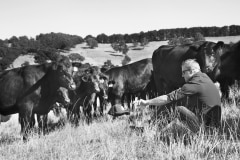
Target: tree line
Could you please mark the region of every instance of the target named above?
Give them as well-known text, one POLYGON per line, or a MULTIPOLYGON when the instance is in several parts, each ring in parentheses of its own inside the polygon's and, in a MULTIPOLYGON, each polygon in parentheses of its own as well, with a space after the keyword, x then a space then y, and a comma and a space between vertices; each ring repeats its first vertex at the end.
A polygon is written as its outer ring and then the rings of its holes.
MULTIPOLYGON (((162 41, 169 40, 175 37, 180 37, 189 38, 194 37, 196 33, 200 33, 206 37, 212 37, 229 36, 233 36, 240 35, 240 26, 238 25, 230 25, 232 26, 214 27, 200 27, 184 28, 166 29, 154 30, 146 32, 135 33, 131 34, 115 34, 108 36, 107 35, 103 33, 99 35, 96 36, 96 40, 100 43, 112 43, 117 42, 124 41, 127 43, 141 42, 144 38, 148 39, 149 42, 154 41, 162 41)), ((88 35, 88 37, 90 36, 92 35, 88 35)))
MULTIPOLYGON (((196 34, 202 35, 206 37, 233 36, 240 35, 240 25, 230 25, 232 26, 216 27, 198 27, 186 28, 164 29, 150 31, 130 34, 115 34, 108 36, 103 33, 96 36, 88 35, 84 38, 80 36, 76 35, 72 35, 61 33, 50 33, 37 35, 36 38, 29 38, 26 36, 22 36, 18 37, 14 36, 9 39, 4 40, 0 39, 0 71, 6 69, 19 55, 23 55, 31 53, 35 53, 35 58, 37 63, 42 63, 48 60, 52 60, 56 59, 59 55, 59 53, 68 50, 76 45, 81 43, 86 42, 89 48, 93 48, 98 47, 98 43, 110 43, 114 50, 122 52, 126 54, 128 50, 126 43, 132 43, 136 46, 139 42, 143 46, 152 41, 159 41, 168 40, 172 44, 187 43, 192 38, 196 38, 196 34)), ((70 58, 83 60, 85 58, 75 54, 70 58)), ((125 61, 129 61, 127 58, 125 61)))
POLYGON ((76 35, 72 35, 60 33, 55 33, 50 33, 37 35, 35 39, 33 38, 28 38, 27 36, 23 36, 19 37, 14 36, 9 39, 1 40, 0 38, 0 71, 5 69, 9 67, 9 66, 19 55, 23 55, 31 53, 35 54, 35 59, 36 63, 43 63, 47 60, 56 60, 60 54, 58 54, 62 51, 68 50, 73 47, 77 44, 84 42, 84 39, 81 37, 76 35))

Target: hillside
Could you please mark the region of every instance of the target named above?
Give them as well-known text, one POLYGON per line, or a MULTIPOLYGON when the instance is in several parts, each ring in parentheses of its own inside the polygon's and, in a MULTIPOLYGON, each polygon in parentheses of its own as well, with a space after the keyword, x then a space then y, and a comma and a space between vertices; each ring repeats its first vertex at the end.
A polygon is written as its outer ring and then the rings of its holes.
MULTIPOLYGON (((113 50, 110 44, 101 44, 99 43, 97 48, 93 49, 89 49, 86 45, 86 43, 82 43, 77 45, 69 51, 61 54, 65 55, 69 55, 71 53, 78 53, 83 56, 85 57, 85 58, 84 62, 99 66, 104 65, 102 64, 108 60, 110 60, 114 65, 118 65, 121 66, 121 61, 123 60, 124 56, 122 53, 116 52, 113 50)), ((129 48, 128 55, 131 59, 132 61, 130 62, 134 62, 145 58, 151 58, 152 56, 153 51, 155 50, 162 45, 166 45, 168 41, 154 41, 156 42, 151 42, 141 50, 133 50, 132 44, 127 44, 129 48)), ((206 40, 215 42, 222 41, 225 43, 236 42, 240 40, 240 36, 229 36, 227 37, 206 37, 206 40)), ((13 63, 12 67, 17 68, 15 67, 20 67, 22 63, 27 62, 29 62, 29 64, 34 64, 34 59, 32 55, 24 55, 26 56, 21 56, 16 59, 13 63)))
MULTIPOLYGON (((114 65, 118 65, 121 66, 121 61, 122 61, 124 57, 122 53, 116 52, 113 50, 110 44, 99 44, 97 48, 93 49, 90 49, 86 47, 86 43, 82 43, 73 48, 68 53, 64 53, 62 54, 67 55, 70 53, 78 53, 85 57, 85 61, 83 62, 87 62, 93 65, 101 65, 108 60, 112 60, 111 61, 114 65)), ((134 62, 145 58, 151 58, 152 56, 153 51, 155 50, 162 45, 166 45, 168 41, 154 41, 156 42, 151 42, 141 50, 132 50, 132 44, 127 44, 129 48, 129 50, 127 54, 131 59, 132 61, 130 62, 134 62)), ((225 43, 236 42, 240 40, 240 36, 229 36, 227 37, 206 37, 206 40, 215 42, 222 41, 225 43)))

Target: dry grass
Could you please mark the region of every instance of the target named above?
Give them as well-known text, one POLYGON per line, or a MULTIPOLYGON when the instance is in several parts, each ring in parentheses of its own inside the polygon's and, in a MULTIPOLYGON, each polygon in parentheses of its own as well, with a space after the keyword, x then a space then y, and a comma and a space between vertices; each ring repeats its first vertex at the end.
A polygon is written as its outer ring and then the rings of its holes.
MULTIPOLYGON (((76 129, 67 122, 55 130, 44 136, 33 133, 29 141, 24 143, 21 139, 20 133, 20 126, 15 115, 13 120, 0 124, 0 159, 25 159, 61 159, 80 159, 84 160, 89 159, 102 159, 106 160, 121 159, 179 159, 183 160, 202 159, 230 159, 234 160, 240 158, 240 143, 239 139, 240 131, 240 113, 238 101, 239 95, 234 90, 234 101, 230 103, 223 103, 223 118, 222 120, 223 124, 221 129, 210 136, 203 132, 190 136, 191 143, 185 144, 183 139, 174 140, 171 136, 168 142, 161 141, 155 125, 146 125, 142 133, 129 128, 128 117, 121 117, 113 122, 109 116, 99 120, 96 120, 89 126, 82 123, 76 129)), ((84 54, 80 45, 70 52, 88 55, 86 59, 89 63, 97 65, 102 64, 109 58, 115 65, 122 61, 122 57, 111 55, 112 50, 105 44, 94 50, 84 49, 84 54)), ((160 46, 159 42, 154 43, 152 42, 142 50, 136 50, 128 52, 133 61, 134 60, 150 57, 153 50, 160 46)))
POLYGON ((194 159, 238 159, 240 154, 240 142, 237 138, 240 132, 238 127, 239 123, 239 116, 231 119, 231 124, 225 116, 223 122, 226 124, 221 132, 216 132, 210 136, 205 133, 201 132, 190 137, 192 143, 185 144, 183 139, 180 138, 176 140, 170 137, 169 142, 168 143, 160 140, 156 131, 156 127, 152 125, 147 125, 142 133, 130 129, 127 119, 129 117, 122 117, 114 121, 109 118, 94 121, 94 123, 90 125, 80 124, 80 126, 76 128, 73 127, 68 123, 56 130, 45 136, 39 136, 34 133, 28 142, 24 143, 18 135, 18 131, 11 126, 12 130, 2 130, 1 134, 0 149, 0 159, 83 159, 81 160, 90 159, 104 159, 108 160, 117 159, 194 159))

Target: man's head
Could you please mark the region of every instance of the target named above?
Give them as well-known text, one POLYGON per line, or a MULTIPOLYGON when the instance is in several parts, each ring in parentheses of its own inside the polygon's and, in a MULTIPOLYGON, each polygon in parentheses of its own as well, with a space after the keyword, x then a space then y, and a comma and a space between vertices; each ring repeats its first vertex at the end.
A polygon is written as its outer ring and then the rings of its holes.
POLYGON ((182 64, 182 77, 184 77, 186 83, 187 82, 188 82, 192 76, 196 73, 200 71, 200 67, 198 63, 195 59, 187 59, 189 60, 185 60, 182 64))

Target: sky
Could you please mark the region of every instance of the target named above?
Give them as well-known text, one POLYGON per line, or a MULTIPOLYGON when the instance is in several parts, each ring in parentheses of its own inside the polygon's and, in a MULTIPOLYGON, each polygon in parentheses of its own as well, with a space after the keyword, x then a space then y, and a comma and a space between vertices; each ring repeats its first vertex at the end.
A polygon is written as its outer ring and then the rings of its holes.
POLYGON ((179 28, 202 27, 208 27, 215 26, 220 27, 232 25, 240 25, 240 21, 239 17, 240 13, 240 0, 0 0, 0 39, 8 39, 14 36, 26 36, 30 38, 34 38, 38 35, 42 33, 44 34, 52 32, 57 33, 61 32, 62 33, 84 37, 88 35, 96 36, 103 33, 107 35, 118 34, 129 34, 164 29, 179 28))

